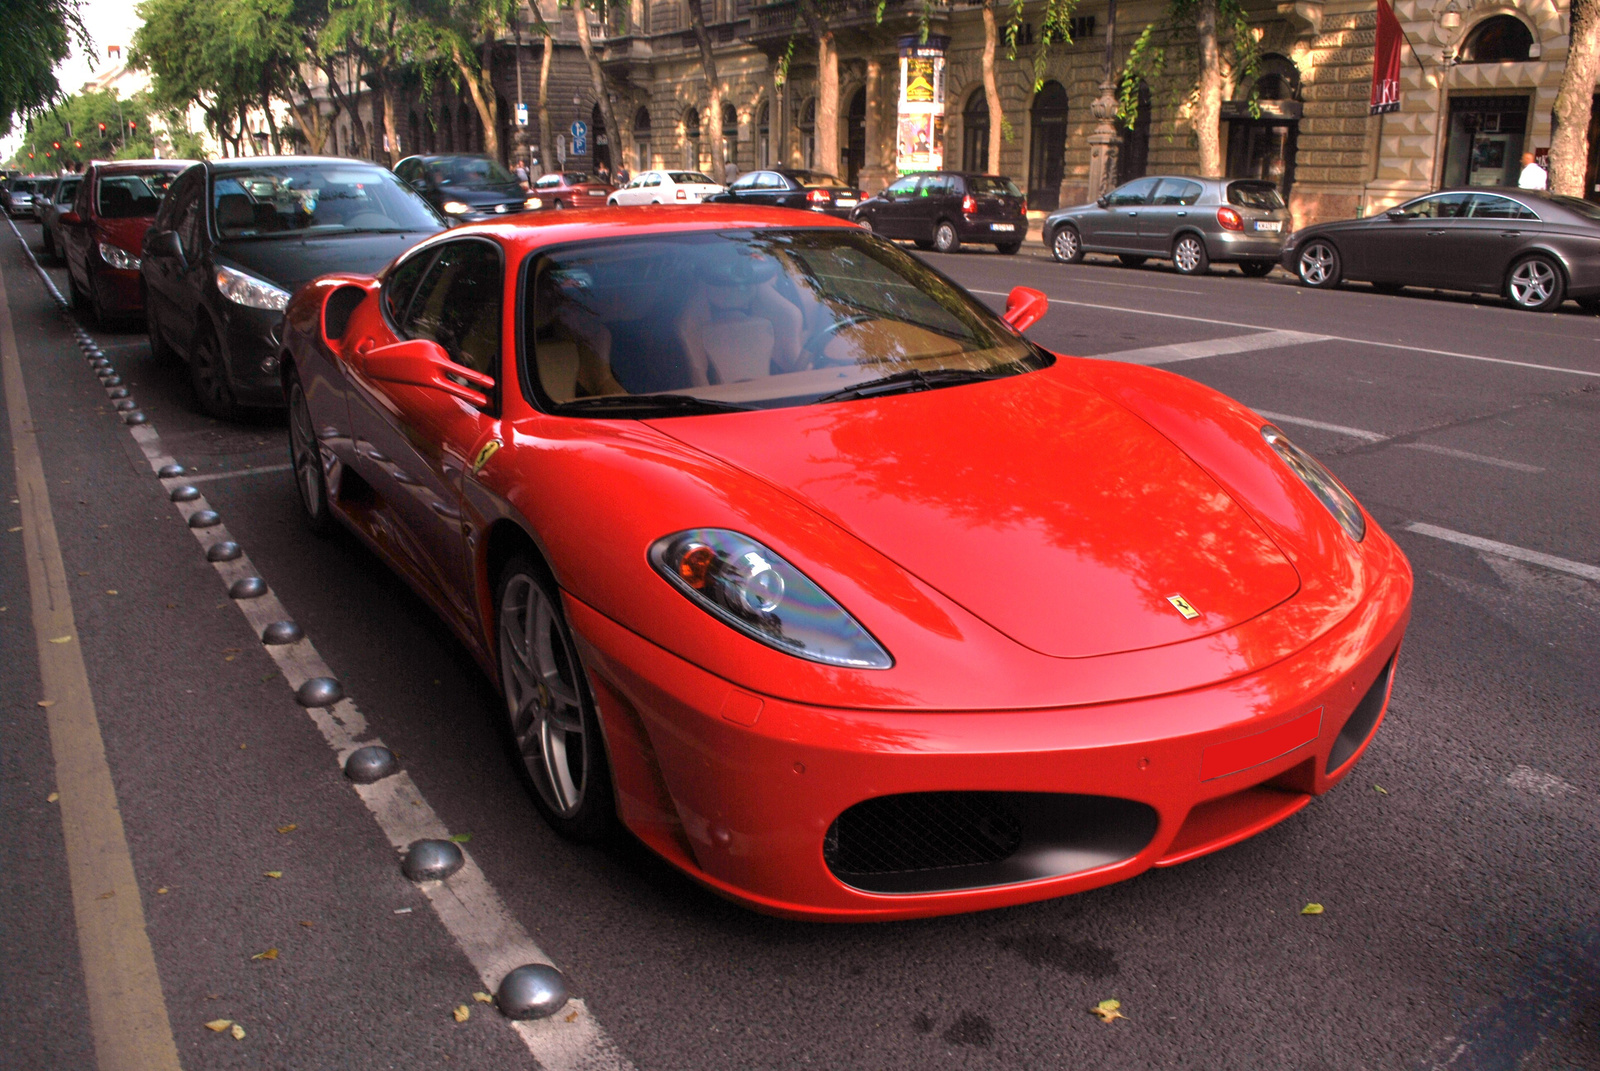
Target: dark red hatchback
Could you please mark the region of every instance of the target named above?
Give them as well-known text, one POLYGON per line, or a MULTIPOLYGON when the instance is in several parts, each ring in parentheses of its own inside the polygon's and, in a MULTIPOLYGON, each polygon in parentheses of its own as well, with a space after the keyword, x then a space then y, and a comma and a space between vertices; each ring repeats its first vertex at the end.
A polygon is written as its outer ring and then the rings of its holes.
POLYGON ((146 308, 140 269, 143 238, 155 216, 166 191, 178 174, 193 164, 187 160, 144 160, 90 164, 69 210, 59 216, 60 246, 67 268, 73 303, 87 305, 96 323, 124 316, 142 316, 146 308))
POLYGON ((913 240, 918 247, 948 253, 957 251, 962 243, 992 244, 1005 254, 1016 254, 1028 232, 1026 199, 1015 183, 1007 177, 972 173, 932 172, 904 176, 858 207, 850 218, 865 228, 887 238, 913 240))

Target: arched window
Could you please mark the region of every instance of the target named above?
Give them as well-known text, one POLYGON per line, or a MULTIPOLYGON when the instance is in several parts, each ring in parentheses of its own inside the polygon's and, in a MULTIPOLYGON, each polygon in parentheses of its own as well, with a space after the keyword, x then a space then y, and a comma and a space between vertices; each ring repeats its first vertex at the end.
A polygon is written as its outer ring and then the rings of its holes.
POLYGON ((1460 63, 1488 63, 1529 61, 1534 42, 1532 34, 1522 21, 1511 15, 1501 15, 1484 20, 1469 33, 1460 51, 1460 63))
POLYGON ((1030 156, 1028 202, 1030 206, 1048 210, 1058 207, 1060 184, 1063 178, 1068 114, 1068 95, 1059 82, 1046 81, 1034 99, 1030 119, 1030 156))
MULTIPOLYGON (((725 101, 721 104, 721 122, 722 152, 725 163, 736 163, 736 157, 738 133, 738 118, 736 109, 732 104, 725 101)), ((723 176, 714 176, 719 182, 723 180, 723 176)))
POLYGON ((652 166, 651 147, 651 117, 647 108, 641 106, 636 112, 634 119, 636 170, 647 170, 652 166))
POLYGON ((1118 185, 1146 175, 1148 167, 1152 98, 1148 85, 1141 80, 1137 93, 1137 113, 1131 125, 1119 125, 1119 132, 1122 138, 1122 145, 1118 156, 1117 181, 1118 185))
POLYGON ((691 107, 683 115, 684 141, 684 167, 689 170, 698 170, 700 166, 701 119, 697 108, 691 107))
POLYGON ((770 115, 771 111, 769 101, 763 101, 759 107, 757 115, 757 145, 756 166, 760 168, 771 167, 770 115))
POLYGON ((844 174, 840 176, 851 186, 857 186, 861 169, 865 166, 866 144, 866 88, 860 88, 852 95, 847 111, 846 141, 844 149, 844 174))
POLYGON ((807 169, 815 167, 815 151, 816 139, 815 130, 816 122, 815 118, 816 106, 815 97, 805 101, 802 107, 798 124, 802 151, 802 166, 807 169))
POLYGON ((988 146, 990 135, 989 113, 985 91, 980 87, 970 94, 962 113, 963 131, 963 143, 962 168, 969 172, 988 172, 988 146))

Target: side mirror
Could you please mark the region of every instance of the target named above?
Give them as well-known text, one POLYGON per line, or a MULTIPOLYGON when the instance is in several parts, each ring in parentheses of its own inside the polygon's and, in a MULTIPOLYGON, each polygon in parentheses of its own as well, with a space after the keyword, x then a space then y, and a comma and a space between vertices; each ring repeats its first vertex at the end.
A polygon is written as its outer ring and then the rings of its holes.
POLYGON ((1096 203, 1098 207, 1103 208, 1107 207, 1110 198, 1106 195, 1102 195, 1096 199, 1096 203))
POLYGON ((412 180, 411 185, 415 190, 424 191, 428 188, 426 179, 422 178, 419 178, 412 180))
POLYGON ((150 229, 146 236, 145 243, 147 255, 159 257, 170 257, 176 259, 187 269, 186 257, 179 237, 175 231, 150 229))
POLYGON ((1391 208, 1385 213, 1388 219, 1398 222, 1406 220, 1410 217, 1401 208, 1391 208))
POLYGON ((69 210, 60 214, 58 218, 59 223, 67 225, 77 225, 82 222, 81 217, 75 211, 69 210))
POLYGON ((1048 310, 1049 302, 1047 295, 1036 289, 1019 286, 1010 291, 1003 317, 1006 323, 1020 333, 1042 319, 1048 310))
POLYGON ((493 389, 495 382, 493 378, 452 362, 443 348, 431 340, 413 339, 373 349, 357 356, 354 363, 367 377, 381 382, 414 386, 440 391, 481 409, 490 405, 486 392, 493 389), (479 387, 481 391, 462 386, 452 380, 451 376, 479 387))

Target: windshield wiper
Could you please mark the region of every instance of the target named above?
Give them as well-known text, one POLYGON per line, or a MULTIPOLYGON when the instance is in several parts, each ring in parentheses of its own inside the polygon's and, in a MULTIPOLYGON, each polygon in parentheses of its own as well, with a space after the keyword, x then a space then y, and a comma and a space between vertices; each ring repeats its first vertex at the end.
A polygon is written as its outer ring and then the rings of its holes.
POLYGON ((751 407, 701 398, 684 394, 661 393, 640 395, 607 395, 574 400, 557 406, 557 412, 563 415, 603 414, 616 415, 636 412, 643 415, 686 415, 712 413, 750 411, 751 407))
POLYGON ((948 386, 991 380, 1012 374, 1006 371, 962 369, 935 369, 931 370, 911 369, 819 396, 815 402, 825 402, 930 390, 948 386))

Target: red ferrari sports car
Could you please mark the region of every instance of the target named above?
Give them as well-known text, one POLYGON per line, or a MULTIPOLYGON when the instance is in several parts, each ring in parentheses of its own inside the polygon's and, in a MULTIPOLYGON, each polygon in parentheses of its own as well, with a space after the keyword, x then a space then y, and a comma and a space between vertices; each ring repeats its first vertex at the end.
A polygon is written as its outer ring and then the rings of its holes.
POLYGON ((1217 851, 1287 818, 1347 775, 1384 716, 1413 587, 1406 558, 1325 468, 1250 410, 1192 381, 1148 367, 1051 355, 1020 333, 1048 308, 1044 295, 1019 287, 1002 318, 911 255, 844 222, 779 209, 624 209, 464 226, 420 243, 377 277, 334 274, 309 283, 287 307, 283 365, 293 465, 312 528, 343 521, 410 582, 454 628, 504 693, 504 723, 535 801, 557 831, 590 839, 621 825, 706 887, 759 911, 805 919, 868 921, 966 911, 1062 896, 1217 851))

